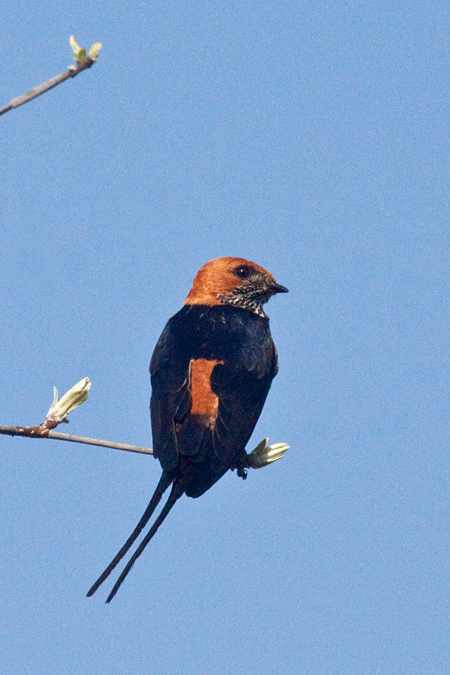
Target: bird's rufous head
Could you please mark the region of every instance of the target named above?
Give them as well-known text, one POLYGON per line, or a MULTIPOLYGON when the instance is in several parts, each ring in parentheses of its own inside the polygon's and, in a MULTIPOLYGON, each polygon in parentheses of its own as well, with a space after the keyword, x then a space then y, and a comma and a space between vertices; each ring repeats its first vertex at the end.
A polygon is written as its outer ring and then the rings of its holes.
POLYGON ((272 295, 281 292, 288 292, 287 288, 276 283, 274 276, 262 267, 252 262, 242 258, 228 257, 221 257, 206 263, 198 272, 184 304, 190 305, 195 304, 213 305, 228 304, 246 309, 261 316, 266 317, 261 305, 268 301, 272 295))

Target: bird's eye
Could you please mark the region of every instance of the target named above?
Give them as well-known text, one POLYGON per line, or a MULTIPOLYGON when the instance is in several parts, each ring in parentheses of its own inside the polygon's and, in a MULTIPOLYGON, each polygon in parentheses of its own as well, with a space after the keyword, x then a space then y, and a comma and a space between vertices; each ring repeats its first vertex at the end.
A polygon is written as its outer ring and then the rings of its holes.
POLYGON ((251 273, 252 269, 248 266, 243 265, 238 267, 233 270, 233 274, 239 278, 241 279, 245 279, 249 277, 251 273))

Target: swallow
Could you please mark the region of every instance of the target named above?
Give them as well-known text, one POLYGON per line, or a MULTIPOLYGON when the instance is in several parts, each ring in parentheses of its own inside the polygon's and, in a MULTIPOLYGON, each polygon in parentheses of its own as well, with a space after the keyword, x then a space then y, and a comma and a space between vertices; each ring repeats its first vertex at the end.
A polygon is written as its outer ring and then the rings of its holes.
POLYGON ((201 496, 229 470, 237 469, 240 476, 245 477, 246 447, 263 407, 273 379, 279 370, 277 354, 263 306, 275 294, 288 292, 287 288, 277 283, 273 275, 259 265, 242 258, 220 257, 207 263, 198 271, 182 309, 169 319, 156 345, 150 365, 152 391, 150 407, 154 457, 161 463, 162 474, 153 496, 135 529, 118 553, 86 594, 92 596, 126 554, 147 524, 166 490, 171 486, 171 492, 161 512, 124 568, 106 601, 111 601, 133 566, 176 502, 183 495, 194 498, 201 496))

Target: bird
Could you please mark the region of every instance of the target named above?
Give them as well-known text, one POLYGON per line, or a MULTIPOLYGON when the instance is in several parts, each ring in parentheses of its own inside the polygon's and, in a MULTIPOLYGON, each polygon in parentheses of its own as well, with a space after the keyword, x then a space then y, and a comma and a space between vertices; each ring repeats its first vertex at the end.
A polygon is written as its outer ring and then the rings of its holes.
POLYGON ((149 521, 167 489, 171 486, 170 494, 160 513, 119 576, 106 601, 112 600, 133 566, 176 502, 183 495, 196 498, 207 492, 230 468, 244 478, 247 455, 245 448, 261 413, 273 379, 278 371, 278 356, 270 331, 269 320, 262 306, 274 295, 288 292, 287 288, 277 283, 273 275, 261 266, 243 258, 233 257, 219 257, 203 265, 196 275, 188 295, 181 309, 169 319, 156 345, 150 362, 151 392, 150 409, 154 457, 160 461, 162 473, 154 493, 136 528, 111 562, 87 593, 88 598, 93 595, 130 549, 149 521))

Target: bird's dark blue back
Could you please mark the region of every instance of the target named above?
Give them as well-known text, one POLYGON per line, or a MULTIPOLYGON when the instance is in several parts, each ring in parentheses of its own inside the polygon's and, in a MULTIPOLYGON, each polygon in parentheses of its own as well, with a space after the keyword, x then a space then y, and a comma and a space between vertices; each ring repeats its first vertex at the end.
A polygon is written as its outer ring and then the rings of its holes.
POLYGON ((196 462, 191 480, 186 487, 186 494, 197 497, 204 492, 230 468, 244 450, 258 419, 277 368, 277 356, 270 332, 268 319, 231 305, 186 305, 169 320, 155 348, 150 367, 152 386, 151 410, 154 452, 165 471, 179 471, 185 457, 189 457, 191 463, 196 462), (209 379, 209 390, 218 400, 213 421, 195 413, 197 399, 205 394, 196 385, 196 379, 191 376, 193 365, 209 363, 212 369, 209 379))

